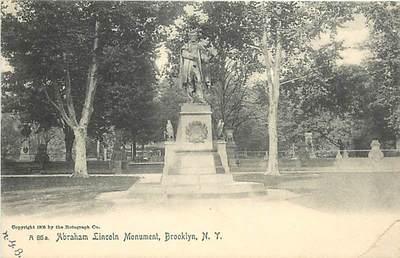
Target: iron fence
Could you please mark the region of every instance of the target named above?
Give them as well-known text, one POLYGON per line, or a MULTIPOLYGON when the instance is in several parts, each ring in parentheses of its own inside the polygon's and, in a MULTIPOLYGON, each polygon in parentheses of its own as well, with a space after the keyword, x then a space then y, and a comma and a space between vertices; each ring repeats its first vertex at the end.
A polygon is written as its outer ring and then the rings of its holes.
MULTIPOLYGON (((365 150, 318 150, 313 153, 308 153, 311 160, 312 159, 335 159, 339 152, 343 158, 368 158, 368 155, 371 150, 365 150)), ((236 151, 227 155, 230 157, 241 160, 262 160, 260 159, 267 160, 268 158, 268 151, 236 151)), ((299 153, 292 150, 286 151, 278 151, 278 159, 299 159, 299 153)), ((400 149, 381 149, 385 157, 400 157, 400 149)))

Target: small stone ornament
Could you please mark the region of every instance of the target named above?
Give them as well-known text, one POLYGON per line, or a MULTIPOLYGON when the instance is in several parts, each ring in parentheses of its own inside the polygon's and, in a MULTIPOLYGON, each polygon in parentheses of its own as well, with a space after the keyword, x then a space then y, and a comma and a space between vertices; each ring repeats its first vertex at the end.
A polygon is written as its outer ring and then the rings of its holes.
POLYGON ((349 158, 349 154, 347 150, 343 150, 343 159, 348 159, 349 158))
POLYGON ((373 140, 371 143, 371 150, 368 154, 368 158, 375 161, 378 161, 384 158, 384 154, 383 153, 380 149, 380 145, 381 145, 378 140, 373 140))
POLYGON ((217 139, 220 140, 224 140, 225 136, 224 135, 223 128, 224 130, 224 123, 222 119, 220 119, 217 126, 217 139))
POLYGON ((172 124, 170 120, 167 121, 166 130, 166 140, 169 141, 174 141, 174 132, 172 124))
POLYGON ((336 160, 342 160, 343 158, 341 154, 340 150, 338 150, 336 156, 336 160))

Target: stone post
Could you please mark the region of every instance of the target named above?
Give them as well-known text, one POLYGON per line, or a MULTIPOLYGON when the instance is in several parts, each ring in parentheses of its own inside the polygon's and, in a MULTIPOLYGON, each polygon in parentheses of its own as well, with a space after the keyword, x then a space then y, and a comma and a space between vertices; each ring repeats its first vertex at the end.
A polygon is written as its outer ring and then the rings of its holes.
POLYGON ((370 145, 371 146, 371 150, 368 154, 368 158, 374 161, 378 161, 384 158, 384 154, 383 153, 380 149, 380 145, 381 145, 378 140, 373 140, 370 145))
POLYGON ((316 158, 316 156, 314 150, 313 142, 312 138, 312 134, 311 132, 307 132, 306 134, 305 132, 305 141, 307 150, 309 154, 309 156, 311 159, 316 158))
POLYGON ((136 162, 138 157, 137 156, 137 144, 136 139, 134 142, 133 140, 132 147, 132 161, 136 162))
POLYGON ((343 150, 343 159, 348 159, 349 157, 348 151, 347 150, 343 150))
POLYGON ((236 151, 237 147, 234 141, 233 130, 234 129, 225 129, 225 132, 227 140, 226 145, 226 149, 228 157, 229 166, 232 167, 237 167, 237 159, 238 159, 236 151))
POLYGON ((221 160, 222 165, 225 171, 225 173, 230 173, 230 169, 229 167, 227 154, 226 147, 226 142, 223 140, 218 140, 217 143, 217 150, 221 160))
POLYGON ((164 164, 162 178, 162 182, 167 182, 167 178, 169 173, 169 170, 171 166, 174 162, 175 156, 175 142, 170 141, 166 141, 164 144, 165 147, 164 152, 165 150, 164 159, 164 164))
POLYGON ((291 159, 293 160, 297 159, 295 148, 295 144, 293 142, 292 147, 290 153, 291 159))
POLYGON ((101 144, 100 146, 100 142, 101 141, 97 140, 96 156, 97 160, 100 160, 101 158, 100 148, 101 144))
POLYGON ((234 130, 230 128, 226 128, 228 129, 225 129, 226 139, 227 137, 227 143, 230 143, 228 144, 233 143, 234 145, 235 141, 234 143, 234 138, 233 134, 234 130))
POLYGON ((339 161, 343 159, 342 155, 341 154, 340 150, 339 149, 336 155, 336 161, 339 161))
POLYGON ((27 136, 27 138, 23 140, 20 150, 20 155, 19 160, 22 161, 31 161, 30 148, 29 139, 27 136))
POLYGON ((113 166, 112 171, 116 174, 121 174, 122 172, 122 151, 119 149, 114 149, 113 153, 113 157, 111 161, 112 161, 113 166))
POLYGON ((103 149, 103 156, 105 162, 107 159, 107 149, 105 146, 103 149))

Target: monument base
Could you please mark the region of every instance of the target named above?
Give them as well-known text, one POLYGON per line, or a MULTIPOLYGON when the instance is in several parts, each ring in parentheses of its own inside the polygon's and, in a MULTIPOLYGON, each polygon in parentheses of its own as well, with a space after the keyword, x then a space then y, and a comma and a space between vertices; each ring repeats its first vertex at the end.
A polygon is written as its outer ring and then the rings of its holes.
POLYGON ((159 198, 170 197, 201 197, 244 196, 266 194, 265 188, 263 184, 242 182, 235 182, 229 168, 226 150, 226 143, 223 139, 213 143, 212 130, 211 109, 209 105, 203 104, 182 104, 176 137, 176 141, 169 141, 165 143, 165 152, 163 173, 160 181, 156 182, 139 182, 127 191, 127 195, 133 197, 144 198, 155 197, 159 198))
POLYGON ((188 185, 196 185, 200 188, 205 185, 209 185, 214 184, 219 185, 226 184, 230 184, 234 182, 231 174, 189 174, 185 175, 170 175, 167 177, 163 177, 161 182, 166 188, 175 186, 188 185))
POLYGON ((126 192, 126 196, 130 198, 148 199, 149 198, 173 198, 177 197, 186 198, 210 198, 233 197, 245 197, 263 195, 267 194, 267 192, 262 184, 245 182, 218 183, 212 182, 213 183, 191 184, 180 184, 184 181, 180 181, 179 184, 171 184, 167 186, 165 184, 157 183, 143 183, 139 182, 126 192))

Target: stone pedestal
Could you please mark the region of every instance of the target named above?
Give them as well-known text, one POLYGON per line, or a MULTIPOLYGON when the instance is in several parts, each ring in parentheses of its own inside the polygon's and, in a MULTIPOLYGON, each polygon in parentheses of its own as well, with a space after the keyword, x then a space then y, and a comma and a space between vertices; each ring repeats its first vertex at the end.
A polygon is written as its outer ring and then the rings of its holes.
POLYGON ((227 142, 226 146, 228 159, 229 165, 230 168, 237 167, 238 167, 239 159, 239 158, 237 155, 237 147, 235 143, 231 143, 227 142))
POLYGON ((226 144, 226 142, 222 140, 219 140, 217 143, 217 150, 221 160, 222 165, 224 169, 226 174, 230 173, 230 171, 228 159, 226 144))
POLYGON ((201 104, 182 104, 176 137, 176 142, 166 142, 165 147, 166 152, 162 180, 162 184, 166 186, 181 185, 198 185, 204 183, 217 183, 223 181, 233 182, 232 175, 222 176, 216 174, 225 174, 227 165, 226 158, 226 149, 223 163, 220 156, 223 146, 219 147, 217 152, 213 148, 212 125, 211 115, 212 113, 209 105, 201 104))
POLYGON ((209 105, 201 104, 183 104, 181 108, 180 116, 177 131, 176 138, 176 142, 177 150, 188 151, 212 151, 213 147, 212 134, 212 130, 211 109, 209 105))
POLYGON ((212 114, 210 106, 203 104, 182 104, 176 136, 176 141, 169 139, 165 144, 165 152, 163 173, 159 184, 145 182, 136 184, 129 191, 129 195, 146 198, 150 196, 207 196, 216 197, 222 195, 233 195, 265 194, 265 190, 263 184, 251 183, 244 183, 234 182, 232 174, 230 172, 228 161, 226 142, 222 140, 217 141, 214 146, 213 138, 211 114, 212 114))

